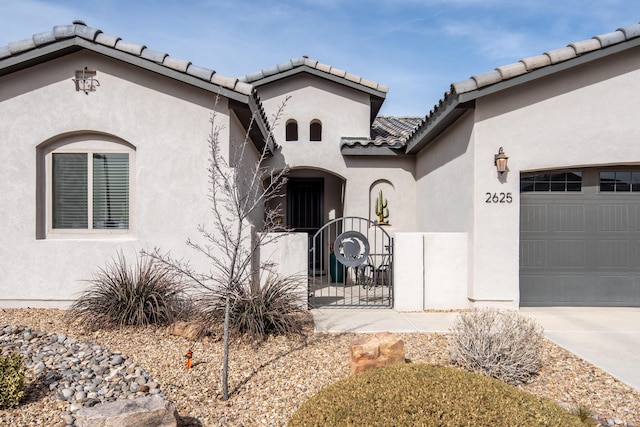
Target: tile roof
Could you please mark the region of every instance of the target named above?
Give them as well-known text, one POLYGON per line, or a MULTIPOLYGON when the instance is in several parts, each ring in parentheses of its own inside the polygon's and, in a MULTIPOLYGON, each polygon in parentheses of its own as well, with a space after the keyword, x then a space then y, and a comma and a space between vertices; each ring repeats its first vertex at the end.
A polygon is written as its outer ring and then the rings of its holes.
POLYGON ((640 36, 640 24, 620 28, 613 32, 597 36, 582 41, 571 43, 565 47, 545 52, 537 56, 522 59, 516 63, 498 67, 494 70, 473 76, 466 80, 452 83, 452 91, 458 94, 469 92, 493 84, 519 76, 540 68, 546 67, 570 60, 584 54, 598 50, 633 39, 640 36))
POLYGON ((84 48, 97 51, 191 84, 235 100, 248 107, 249 113, 236 110, 242 123, 250 130, 253 140, 259 150, 266 142, 271 152, 275 148, 266 114, 260 99, 254 86, 238 79, 221 75, 213 70, 195 65, 189 61, 172 57, 166 53, 149 49, 144 45, 123 40, 119 37, 106 34, 100 30, 87 26, 83 21, 75 21, 70 25, 54 26, 52 30, 36 34, 30 38, 10 43, 6 46, 0 46, 0 75, 12 72, 23 66, 31 66, 34 60, 44 60, 58 52, 65 52, 70 48, 84 48), (255 121, 256 126, 251 126, 253 115, 259 119, 255 121))
POLYGON ((290 71, 305 67, 311 70, 315 70, 325 74, 328 76, 332 76, 360 85, 364 88, 372 89, 386 95, 389 89, 388 87, 347 72, 343 70, 321 63, 316 60, 302 56, 262 70, 243 76, 239 80, 243 82, 259 85, 266 79, 269 81, 277 80, 279 76, 287 76, 290 71))
POLYGON ((221 75, 212 70, 194 65, 190 61, 174 58, 165 53, 149 49, 144 45, 123 40, 119 37, 105 34, 101 30, 89 27, 83 21, 75 21, 70 25, 55 26, 52 30, 34 35, 30 38, 10 43, 6 46, 0 47, 0 65, 7 59, 19 59, 21 55, 45 46, 68 39, 79 38, 100 46, 104 46, 145 60, 158 65, 218 86, 246 96, 252 95, 254 87, 248 83, 232 78, 221 75))
POLYGON ((482 96, 565 69, 618 52, 625 49, 640 45, 640 23, 620 28, 613 32, 595 36, 589 39, 568 44, 566 47, 548 51, 540 55, 522 59, 515 63, 497 67, 493 70, 472 76, 468 79, 452 83, 450 89, 426 116, 423 124, 417 128, 413 132, 407 139, 407 153, 412 154, 418 151, 449 125, 462 115, 459 107, 482 96))
POLYGON ((405 146, 407 138, 422 124, 424 118, 420 117, 400 117, 378 116, 372 124, 370 138, 343 137, 341 141, 341 147, 384 147, 397 149, 405 146))

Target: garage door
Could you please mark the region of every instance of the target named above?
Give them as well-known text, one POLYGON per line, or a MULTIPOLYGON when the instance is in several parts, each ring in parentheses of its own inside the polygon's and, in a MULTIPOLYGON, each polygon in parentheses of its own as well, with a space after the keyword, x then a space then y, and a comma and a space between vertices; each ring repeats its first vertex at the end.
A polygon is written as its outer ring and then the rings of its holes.
POLYGON ((520 249, 520 296, 521 306, 640 306, 640 168, 607 168, 523 174, 521 180, 520 249))

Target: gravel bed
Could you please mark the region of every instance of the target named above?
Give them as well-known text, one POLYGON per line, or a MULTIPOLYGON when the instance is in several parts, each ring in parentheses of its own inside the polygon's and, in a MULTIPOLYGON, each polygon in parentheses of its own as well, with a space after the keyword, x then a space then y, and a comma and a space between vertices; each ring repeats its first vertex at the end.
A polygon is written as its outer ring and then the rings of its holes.
MULTIPOLYGON (((168 335, 163 328, 126 328, 110 331, 85 332, 79 325, 68 325, 62 319, 64 311, 52 309, 0 309, 0 325, 25 325, 36 331, 61 334, 79 341, 96 344, 111 351, 110 355, 122 355, 128 366, 142 368, 145 376, 158 383, 162 394, 172 401, 188 426, 284 426, 296 409, 322 388, 349 375, 348 347, 355 334, 310 334, 305 344, 298 339, 274 337, 257 347, 245 342, 234 342, 230 349, 229 387, 232 394, 228 401, 220 400, 220 374, 222 355, 222 342, 213 336, 194 343, 184 338, 168 335), (187 372, 185 354, 190 348, 193 352, 193 368, 187 372)), ((526 391, 549 398, 567 407, 582 406, 618 425, 633 424, 640 425, 640 392, 616 380, 606 373, 550 342, 545 341, 542 371, 532 382, 522 387, 526 391)), ((32 368, 28 372, 28 394, 20 407, 0 411, 0 425, 25 426, 65 426, 69 401, 56 400, 55 393, 34 383, 34 372, 32 368)), ((411 361, 448 365, 445 334, 396 334, 405 341, 407 356, 411 361)))

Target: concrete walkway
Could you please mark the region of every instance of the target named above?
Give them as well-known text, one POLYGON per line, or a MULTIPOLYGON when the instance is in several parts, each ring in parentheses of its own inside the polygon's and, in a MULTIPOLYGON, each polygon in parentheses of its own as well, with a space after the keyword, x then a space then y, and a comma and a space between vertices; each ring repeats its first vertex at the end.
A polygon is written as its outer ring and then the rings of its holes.
MULTIPOLYGON (((607 372, 616 378, 640 391, 640 308, 597 308, 552 307, 548 308, 522 308, 521 313, 534 318, 544 329, 544 334, 548 339, 607 372)), ((388 309, 313 309, 316 331, 333 333, 348 332, 370 333, 383 331, 396 332, 448 332, 458 313, 424 312, 401 313, 388 309)))

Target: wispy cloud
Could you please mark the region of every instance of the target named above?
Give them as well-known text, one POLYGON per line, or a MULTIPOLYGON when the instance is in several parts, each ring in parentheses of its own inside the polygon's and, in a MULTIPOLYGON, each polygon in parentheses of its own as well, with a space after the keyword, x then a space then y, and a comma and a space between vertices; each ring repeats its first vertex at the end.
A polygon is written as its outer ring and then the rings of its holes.
POLYGON ((638 22, 640 18, 640 2, 634 0, 290 0, 128 0, 0 0, 0 46, 79 19, 110 34, 160 50, 230 76, 240 76, 304 54, 316 59, 389 86, 390 90, 385 106, 385 114, 422 114, 442 96, 452 82, 573 42, 638 22))
POLYGON ((486 25, 476 22, 450 22, 443 26, 444 34, 449 37, 456 38, 472 47, 481 56, 493 61, 502 61, 520 57, 525 53, 530 51, 532 45, 539 44, 534 42, 535 36, 529 33, 501 28, 491 24, 486 25))

